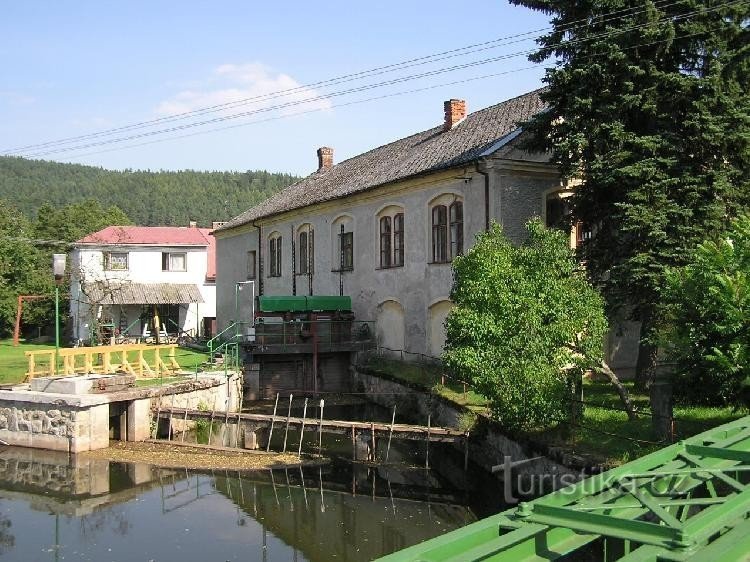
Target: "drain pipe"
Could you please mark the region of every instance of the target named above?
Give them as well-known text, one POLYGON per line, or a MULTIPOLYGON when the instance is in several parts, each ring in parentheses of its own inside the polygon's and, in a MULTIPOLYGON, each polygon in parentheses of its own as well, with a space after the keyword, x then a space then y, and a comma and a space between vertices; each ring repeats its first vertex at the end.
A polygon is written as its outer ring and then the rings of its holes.
POLYGON ((490 168, 485 159, 480 159, 476 165, 476 172, 484 176, 484 200, 485 222, 485 231, 489 231, 490 227, 490 181, 489 174, 486 170, 490 168))

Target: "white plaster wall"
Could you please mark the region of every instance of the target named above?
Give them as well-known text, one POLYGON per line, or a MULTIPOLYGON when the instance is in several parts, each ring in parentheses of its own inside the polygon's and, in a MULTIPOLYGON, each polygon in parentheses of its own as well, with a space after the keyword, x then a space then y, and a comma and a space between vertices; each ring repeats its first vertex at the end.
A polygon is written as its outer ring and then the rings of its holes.
MULTIPOLYGON (((193 303, 182 307, 180 316, 183 331, 191 331, 201 327, 203 317, 216 317, 216 285, 206 281, 207 265, 207 251, 205 247, 165 246, 139 246, 108 246, 75 248, 71 254, 71 308, 70 313, 74 320, 74 337, 85 340, 89 338, 90 313, 85 296, 81 294, 80 283, 100 281, 151 283, 196 284, 205 303, 193 303), (128 252, 128 271, 112 271, 104 269, 104 256, 105 252, 128 252), (162 252, 186 253, 186 271, 162 271, 162 252)), ((140 313, 140 306, 129 306, 125 308, 128 325, 137 320, 140 313)), ((112 307, 119 317, 119 307, 112 307)))

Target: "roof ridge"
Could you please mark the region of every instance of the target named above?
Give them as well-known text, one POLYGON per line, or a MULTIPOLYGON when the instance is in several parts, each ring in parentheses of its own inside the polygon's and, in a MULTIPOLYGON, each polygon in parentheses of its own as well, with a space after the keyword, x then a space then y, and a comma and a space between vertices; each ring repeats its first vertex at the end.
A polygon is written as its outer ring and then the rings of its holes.
POLYGON ((460 125, 444 132, 442 124, 380 145, 344 160, 324 170, 318 170, 301 179, 231 219, 223 226, 214 231, 230 230, 259 218, 266 217, 315 204, 339 198, 418 175, 467 164, 479 158, 487 147, 514 130, 546 107, 539 96, 547 87, 542 87, 477 110, 465 116, 460 125))

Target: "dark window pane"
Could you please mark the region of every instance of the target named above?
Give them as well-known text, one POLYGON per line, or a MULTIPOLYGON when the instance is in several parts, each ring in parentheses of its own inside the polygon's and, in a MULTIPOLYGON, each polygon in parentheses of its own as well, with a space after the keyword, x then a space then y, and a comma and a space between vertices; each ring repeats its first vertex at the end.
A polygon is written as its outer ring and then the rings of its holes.
POLYGON ((432 245, 433 251, 432 262, 443 262, 447 261, 447 208, 443 205, 439 205, 432 208, 432 245))
POLYGON ((394 265, 399 266, 403 266, 404 262, 404 216, 402 212, 394 216, 394 224, 393 243, 394 249, 393 253, 394 259, 394 265))
POLYGON ((463 205, 461 201, 457 201, 450 205, 450 257, 452 258, 462 254, 463 252, 463 205))
POLYGON ((380 219, 380 267, 391 267, 391 217, 385 216, 380 219))

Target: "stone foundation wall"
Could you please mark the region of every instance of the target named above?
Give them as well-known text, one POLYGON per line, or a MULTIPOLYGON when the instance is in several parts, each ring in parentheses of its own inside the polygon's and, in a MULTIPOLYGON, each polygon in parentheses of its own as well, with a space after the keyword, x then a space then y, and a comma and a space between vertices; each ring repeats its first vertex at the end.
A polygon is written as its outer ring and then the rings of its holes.
MULTIPOLYGON (((217 412, 238 410, 241 393, 241 377, 237 374, 221 374, 202 376, 195 380, 162 387, 145 388, 101 394, 72 394, 50 393, 19 389, 0 392, 0 440, 10 445, 74 453, 108 447, 110 427, 110 404, 127 404, 127 440, 140 441, 150 438, 151 432, 152 408, 162 407, 195 408, 204 407, 210 410, 215 406, 217 412)), ((183 421, 174 419, 175 429, 182 429, 183 421)))
POLYGON ((109 417, 109 404, 100 404, 84 408, 59 404, 17 400, 8 401, 0 399, 0 439, 11 445, 70 452, 69 453, 108 447, 109 417))

